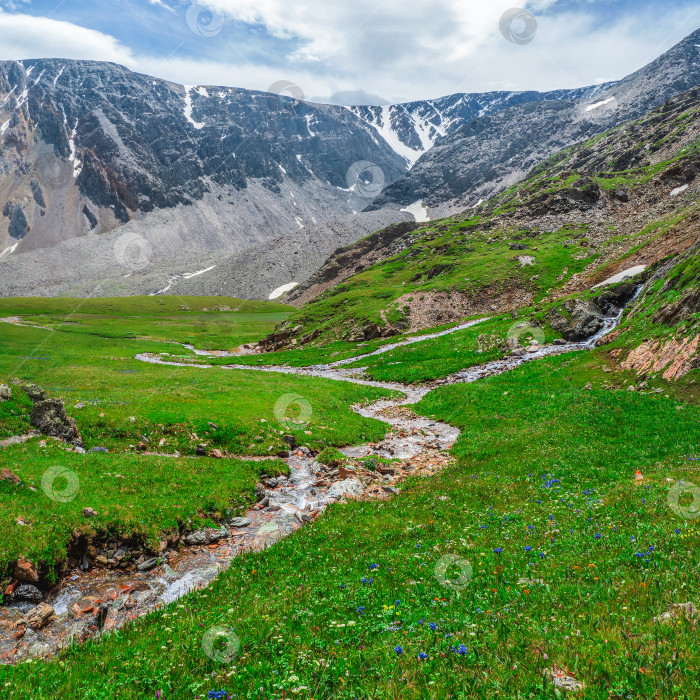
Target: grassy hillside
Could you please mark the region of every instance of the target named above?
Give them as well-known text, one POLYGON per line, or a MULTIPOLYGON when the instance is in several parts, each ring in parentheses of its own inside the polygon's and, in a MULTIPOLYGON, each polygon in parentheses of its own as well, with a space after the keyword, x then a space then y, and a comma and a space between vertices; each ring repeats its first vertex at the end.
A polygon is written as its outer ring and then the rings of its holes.
MULTIPOLYGON (((372 330, 366 343, 356 339, 368 323, 404 336, 424 325, 444 327, 463 317, 490 317, 472 328, 356 361, 372 379, 417 383, 443 379, 458 370, 504 357, 506 338, 514 333, 550 341, 569 331, 581 310, 643 288, 615 331, 597 348, 541 358, 474 383, 437 386, 412 408, 420 416, 449 423, 461 431, 446 468, 427 478, 409 477, 391 499, 332 504, 319 519, 264 551, 241 555, 208 587, 101 637, 67 649, 54 659, 0 666, 0 687, 8 698, 132 699, 255 698, 277 700, 562 698, 566 692, 552 683, 560 671, 577 684, 570 697, 695 699, 699 677, 700 531, 691 503, 700 479, 700 325, 700 268, 698 262, 697 95, 688 94, 635 125, 623 127, 553 159, 518 186, 463 216, 437 222, 383 242, 392 253, 327 290, 287 320, 286 351, 234 361, 304 365, 353 357, 391 341, 372 330), (205 647, 210 629, 224 627, 235 651, 223 664, 213 660, 205 647), (647 267, 634 284, 590 289, 605 277, 634 264, 647 267), (690 489, 674 500, 680 480, 690 489), (309 342, 299 342, 314 329, 321 332, 309 342)), ((285 445, 273 406, 286 392, 304 396, 313 408, 309 422, 293 431, 299 443, 322 450, 326 463, 340 456, 331 447, 381 441, 387 427, 349 409, 390 395, 385 390, 313 377, 196 366, 192 353, 162 341, 186 339, 198 318, 241 313, 234 341, 261 332, 246 314, 287 313, 267 306, 230 313, 193 299, 189 310, 144 308, 142 317, 97 306, 72 327, 55 307, 41 308, 31 317, 54 330, 7 326, 0 337, 0 377, 36 381, 65 399, 88 444, 108 446, 109 455, 71 456, 70 463, 98 491, 100 470, 119 468, 132 484, 128 494, 104 484, 95 501, 105 513, 101 527, 132 529, 148 538, 181 517, 215 520, 220 509, 241 507, 259 471, 249 462, 232 459, 218 462, 137 456, 132 446, 142 438, 189 456, 202 440, 238 456, 273 454, 285 445), (133 360, 136 352, 152 352, 193 366, 153 366, 133 360)), ((49 562, 60 559, 62 544, 78 521, 79 505, 53 511, 27 487, 19 497, 0 481, 0 521, 7 536, 0 562, 25 548, 49 562), (35 523, 34 531, 19 531, 17 516, 35 523)), ((30 485, 54 455, 32 442, 0 454, 30 485)), ((25 430, 30 402, 19 392, 0 408, 0 437, 25 430)), ((399 431, 400 438, 426 443, 426 432, 399 431)), ((207 364, 230 365, 231 358, 205 359, 207 364)))
MULTIPOLYGON (((315 330, 322 333, 312 341, 318 345, 341 339, 361 340, 364 328, 375 326, 386 336, 470 317, 541 305, 585 289, 624 268, 656 262, 668 255, 681 252, 698 239, 697 175, 700 171, 700 96, 693 90, 637 122, 628 124, 558 154, 534 170, 528 178, 495 198, 458 216, 432 222, 386 241, 377 233, 370 252, 353 257, 352 249, 345 249, 341 283, 328 289, 329 281, 298 293, 314 298, 283 323, 282 329, 295 329, 285 342, 301 341, 315 330)), ((338 269, 337 261, 328 261, 327 276, 338 269)), ((366 241, 356 245, 357 251, 367 250, 366 241)))

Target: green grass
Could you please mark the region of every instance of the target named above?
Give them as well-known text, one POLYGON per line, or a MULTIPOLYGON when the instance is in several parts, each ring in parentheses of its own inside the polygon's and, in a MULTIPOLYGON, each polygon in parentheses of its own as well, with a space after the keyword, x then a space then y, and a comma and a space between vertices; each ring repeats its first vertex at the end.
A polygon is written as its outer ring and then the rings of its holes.
POLYGON ((229 513, 237 514, 242 507, 254 500, 254 488, 261 472, 289 473, 283 462, 256 462, 233 460, 170 458, 150 456, 95 454, 82 455, 66 451, 59 443, 49 440, 43 448, 36 438, 28 443, 5 448, 0 454, 3 466, 23 480, 19 486, 0 480, 0 525, 3 535, 0 545, 0 573, 4 571, 22 555, 39 564, 49 580, 56 575, 56 566, 67 557, 67 544, 78 536, 110 535, 150 545, 156 552, 159 534, 177 530, 179 525, 187 522, 188 529, 217 524, 229 513), (88 519, 82 517, 82 510, 87 507, 97 510, 98 516, 88 519), (18 518, 26 525, 17 525, 18 518))
MULTIPOLYGON (((79 700, 195 699, 221 689, 236 698, 340 700, 562 698, 543 675, 554 663, 587 684, 580 697, 695 700, 700 676, 697 620, 678 619, 666 627, 654 621, 673 604, 700 603, 700 526, 677 515, 669 505, 669 487, 679 478, 700 484, 700 369, 671 385, 654 376, 642 390, 626 391, 637 377, 617 370, 611 351, 630 348, 644 339, 697 329, 697 313, 671 329, 654 322, 655 312, 697 286, 697 263, 692 255, 650 290, 638 312, 627 315, 613 344, 594 350, 544 358, 479 382, 437 388, 413 408, 420 414, 461 428, 452 465, 430 478, 406 480, 393 500, 332 505, 318 520, 264 551, 240 556, 210 586, 104 637, 66 650, 53 660, 0 667, 0 687, 9 699, 57 697, 79 700), (208 629, 222 625, 241 640, 240 654, 228 664, 215 663, 201 649, 208 629), (446 555, 468 563, 469 581, 461 590, 442 585, 438 564, 446 555)), ((134 352, 172 353, 179 362, 193 356, 151 338, 182 340, 203 314, 229 314, 193 300, 190 312, 170 306, 157 313, 151 299, 138 314, 122 299, 91 310, 70 308, 79 325, 48 331, 7 326, 0 337, 0 377, 35 381, 65 398, 88 443, 109 446, 110 455, 78 456, 33 443, 0 453, 29 484, 37 484, 48 465, 67 463, 87 486, 73 506, 60 508, 37 492, 0 482, 0 525, 6 533, 5 561, 25 549, 48 562, 57 561, 84 505, 94 507, 103 519, 82 526, 135 531, 148 540, 201 509, 203 521, 243 504, 261 466, 227 461, 150 458, 134 455, 130 446, 143 438, 189 455, 202 440, 236 454, 270 454, 283 447, 280 432, 293 432, 300 443, 323 450, 323 462, 338 458, 335 447, 382 439, 386 426, 351 413, 349 406, 388 395, 384 391, 312 378, 240 370, 160 367, 135 362, 134 352), (294 427, 279 421, 280 403, 293 406, 307 400, 312 410, 308 424, 294 427), (126 479, 123 487, 101 477, 118 470, 126 479), (33 531, 18 532, 17 516, 34 524, 33 531)), ((327 330, 320 342, 336 339, 336 330, 385 319, 408 327, 407 311, 395 299, 429 291, 500 294, 514 288, 531 293, 534 303, 515 320, 501 316, 467 330, 356 362, 376 379, 425 382, 498 357, 508 329, 525 318, 541 325, 549 341, 547 292, 596 259, 579 259, 587 229, 569 226, 544 234, 487 227, 491 215, 587 182, 567 169, 576 148, 550 159, 544 168, 468 218, 434 222, 407 251, 350 279, 291 316, 288 322, 327 330), (537 267, 518 268, 515 256, 535 255, 537 267), (511 241, 527 242, 538 251, 510 251, 511 241)), ((359 345, 340 342, 244 360, 301 365, 351 357, 387 341, 359 345)), ((0 408, 0 436, 26 426, 27 400, 20 395, 0 408)), ((57 324, 65 311, 39 301, 32 316, 57 324)), ((263 331, 248 317, 230 335, 232 342, 263 331)), ((607 162, 622 128, 596 138, 607 162)), ((654 133, 655 149, 688 125, 673 114, 676 132, 654 133)), ((678 221, 654 223, 639 235, 653 237, 678 221)), ((625 184, 620 173, 605 173, 606 186, 625 184)), ((267 307, 239 310, 246 314, 288 312, 267 307)), ((227 332, 216 330, 199 342, 220 342, 227 332)))
POLYGON ((396 499, 384 504, 365 502, 332 507, 320 520, 264 552, 240 557, 212 586, 104 638, 66 651, 57 661, 0 668, 0 679, 9 697, 124 698, 196 698, 218 688, 238 697, 375 698, 474 697, 555 698, 541 673, 555 662, 588 684, 585 698, 627 697, 694 698, 697 685, 697 639, 692 622, 659 627, 652 621, 672 603, 695 601, 700 590, 698 528, 674 515, 667 505, 668 477, 698 479, 697 466, 686 458, 700 455, 700 408, 668 399, 616 391, 582 390, 594 356, 580 353, 531 363, 511 373, 474 384, 439 388, 417 406, 420 412, 461 426, 456 465, 432 478, 410 480, 396 499), (215 624, 229 628, 241 639, 241 653, 230 665, 211 662, 201 648, 204 632, 215 624), (471 563, 474 575, 463 592, 441 586, 434 574, 437 562, 450 553, 471 563), (644 472, 644 486, 634 486, 634 470, 644 472), (464 656, 450 649, 465 646, 464 656))
POLYGON ((480 296, 487 290, 496 297, 516 288, 526 290, 538 302, 550 288, 566 282, 574 274, 582 271, 595 260, 595 255, 581 260, 579 242, 585 242, 586 230, 565 227, 555 232, 505 231, 472 231, 465 233, 458 224, 453 224, 442 231, 429 230, 405 251, 344 281, 341 285, 323 294, 306 306, 292 314, 287 322, 289 326, 301 325, 305 328, 300 335, 313 328, 322 328, 326 334, 326 342, 351 327, 374 323, 383 326, 388 322, 409 323, 405 309, 408 296, 418 299, 426 292, 446 292, 462 294, 478 303, 480 296), (535 257, 535 264, 522 267, 516 258, 523 255, 535 257), (509 245, 513 242, 528 244, 529 249, 513 251, 509 245))
POLYGON ((248 301, 224 297, 133 297, 109 299, 64 299, 22 298, 0 299, 0 317, 19 316, 27 323, 67 332, 113 338, 147 338, 156 340, 191 344, 198 349, 217 350, 231 350, 245 343, 255 342, 272 331, 276 325, 285 320, 294 308, 275 303, 248 301))
POLYGON ((383 354, 359 360, 344 367, 367 367, 366 373, 373 379, 380 381, 396 381, 404 383, 419 383, 443 378, 458 371, 504 357, 507 336, 511 333, 523 346, 536 336, 550 341, 558 335, 545 326, 542 330, 532 325, 528 319, 513 319, 509 316, 485 321, 470 328, 427 341, 400 347, 383 354))
MULTIPOLYGON (((299 443, 318 449, 380 439, 386 431, 384 423, 359 417, 348 408, 352 404, 376 399, 387 392, 349 384, 340 386, 327 380, 288 377, 266 373, 210 369, 182 368, 149 365, 133 359, 138 352, 173 352, 172 346, 138 339, 121 339, 3 325, 0 337, 0 382, 16 377, 39 384, 53 396, 64 399, 69 415, 75 416, 87 447, 101 446, 120 452, 129 452, 145 437, 161 451, 192 456, 198 443, 205 442, 235 455, 269 455, 285 448, 279 431, 283 430, 296 434, 299 443), (309 402, 312 413, 307 425, 296 425, 276 416, 275 407, 290 404, 286 418, 295 418, 295 408, 289 397, 299 395, 309 402)), ((0 408, 0 417, 17 410, 0 423, 0 434, 14 434, 19 427, 27 425, 25 400, 23 414, 12 403, 0 408)))

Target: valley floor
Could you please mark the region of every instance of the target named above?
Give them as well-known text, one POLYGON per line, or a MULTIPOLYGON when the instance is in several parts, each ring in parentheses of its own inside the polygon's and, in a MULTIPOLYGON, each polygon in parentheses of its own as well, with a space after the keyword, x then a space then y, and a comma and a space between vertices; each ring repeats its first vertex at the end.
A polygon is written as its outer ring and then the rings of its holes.
MULTIPOLYGON (((488 337, 502 335, 515 321, 502 316, 423 342, 406 345, 329 370, 345 378, 368 367, 364 385, 309 375, 222 368, 233 360, 202 357, 162 341, 185 341, 186 318, 159 336, 159 314, 145 312, 138 337, 125 337, 127 318, 46 329, 7 325, 0 336, 0 377, 35 382, 66 401, 67 413, 76 417, 86 448, 104 447, 110 452, 79 455, 41 444, 39 437, 1 450, 2 465, 23 479, 21 485, 0 480, 0 561, 8 572, 21 554, 58 572, 75 527, 99 540, 99 531, 157 541, 164 533, 213 526, 255 500, 254 483, 272 462, 239 462, 236 458, 283 454, 285 433, 315 453, 319 477, 340 465, 368 481, 380 471, 403 475, 381 497, 329 504, 322 515, 266 550, 238 555, 212 583, 115 631, 67 648, 56 657, 0 666, 0 687, 8 698, 207 698, 212 690, 230 698, 548 698, 569 691, 586 698, 631 697, 694 698, 698 681, 699 536, 691 503, 700 463, 700 393, 695 369, 675 383, 654 376, 644 383, 615 360, 615 345, 548 355, 520 364, 506 361, 510 372, 480 372, 479 366, 503 360, 503 349, 488 346, 488 337), (74 501, 58 504, 36 489, 50 464, 65 465, 78 474, 83 485, 74 501), (278 400, 292 393, 299 411, 280 425, 278 400), (223 453, 224 459, 192 459, 200 442, 223 453), (186 367, 145 363, 134 359, 141 353, 186 367), (180 458, 138 454, 137 445, 146 440, 146 452, 180 453, 180 458), (410 381, 430 382, 405 388, 410 409, 395 391, 410 381), (98 511, 92 519, 81 516, 87 505, 98 511)), ((0 404, 0 438, 27 433, 31 402, 16 384, 11 400, 0 404)), ((307 366, 359 355, 379 343, 356 345, 301 351, 295 364, 307 366)), ((268 495, 282 492, 268 483, 268 495)))

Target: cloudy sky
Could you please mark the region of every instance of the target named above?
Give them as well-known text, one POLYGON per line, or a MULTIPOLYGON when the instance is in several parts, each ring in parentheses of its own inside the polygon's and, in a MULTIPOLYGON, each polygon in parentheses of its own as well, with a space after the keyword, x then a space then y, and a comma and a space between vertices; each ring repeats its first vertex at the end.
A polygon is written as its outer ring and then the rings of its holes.
POLYGON ((517 0, 225 0, 89 0, 0 0, 0 59, 59 57, 113 61, 147 74, 193 85, 224 85, 266 90, 283 79, 295 84, 307 99, 345 103, 388 103, 436 97, 457 92, 571 88, 620 78, 638 69, 700 27, 700 7, 697 0, 521 0, 517 11, 507 14, 517 0))

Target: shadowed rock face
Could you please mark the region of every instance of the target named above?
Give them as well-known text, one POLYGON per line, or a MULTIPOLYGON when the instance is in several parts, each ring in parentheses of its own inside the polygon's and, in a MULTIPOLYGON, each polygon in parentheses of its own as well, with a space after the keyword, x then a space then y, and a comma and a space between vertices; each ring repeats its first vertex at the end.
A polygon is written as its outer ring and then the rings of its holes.
POLYGON ((620 284, 610 290, 604 292, 592 300, 573 300, 564 302, 560 310, 556 310, 551 313, 549 318, 552 328, 561 333, 568 342, 582 342, 599 332, 605 326, 605 319, 614 316, 620 312, 634 296, 638 286, 632 282, 620 284))
MULTIPOLYGON (((92 232, 101 234, 151 212, 196 204, 208 193, 216 193, 223 206, 244 198, 251 182, 259 183, 273 197, 288 199, 292 187, 300 218, 323 217, 323 208, 305 212, 307 185, 312 181, 327 188, 331 201, 344 201, 349 215, 347 172, 353 163, 364 160, 379 165, 388 183, 407 171, 406 162, 363 121, 345 108, 307 103, 256 91, 214 87, 188 87, 140 75, 113 64, 55 59, 0 63, 0 142, 0 203, 5 217, 0 222, 0 253, 8 246, 8 238, 23 241, 16 253, 42 248, 92 232)), ((266 226, 274 225, 274 210, 264 201, 259 202, 271 212, 266 226)))

